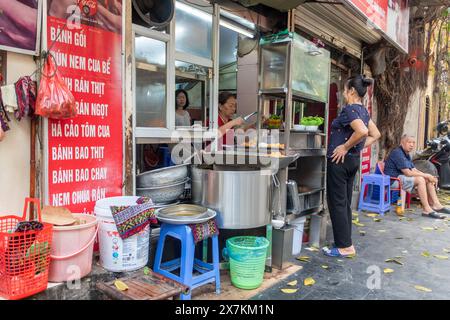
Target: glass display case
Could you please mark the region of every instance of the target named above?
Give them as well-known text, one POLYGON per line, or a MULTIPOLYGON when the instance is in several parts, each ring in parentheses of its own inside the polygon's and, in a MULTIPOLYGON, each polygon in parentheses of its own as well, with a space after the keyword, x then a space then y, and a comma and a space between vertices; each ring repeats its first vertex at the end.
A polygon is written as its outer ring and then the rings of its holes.
POLYGON ((261 90, 268 92, 281 91, 286 92, 288 87, 291 86, 294 95, 303 97, 314 101, 327 102, 328 98, 330 72, 329 71, 331 62, 330 57, 330 52, 323 48, 319 48, 312 42, 294 33, 286 33, 285 35, 263 39, 261 42, 261 90), (289 84, 289 75, 288 71, 292 71, 292 77, 291 84, 289 84))
POLYGON ((292 88, 294 92, 298 92, 302 95, 313 100, 324 102, 328 101, 330 74, 330 67, 331 63, 330 56, 330 52, 322 48, 318 48, 314 43, 294 33, 292 68, 293 72, 292 79, 292 88))
MULTIPOLYGON (((280 168, 277 173, 277 177, 280 183, 279 198, 284 199, 278 213, 273 212, 274 220, 284 219, 285 225, 305 215, 318 217, 323 215, 325 207, 327 130, 328 126, 328 102, 329 98, 331 59, 329 51, 295 33, 285 31, 277 34, 267 36, 260 40, 259 55, 260 62, 259 105, 258 110, 265 120, 259 128, 259 140, 263 141, 269 137, 271 145, 278 144, 283 145, 285 154, 296 154, 298 158, 285 169, 280 168), (299 204, 294 211, 286 206, 290 199, 299 204), (288 186, 296 192, 288 193, 288 186), (275 119, 280 122, 275 125, 275 119)), ((289 238, 285 228, 273 230, 275 237, 289 238)))

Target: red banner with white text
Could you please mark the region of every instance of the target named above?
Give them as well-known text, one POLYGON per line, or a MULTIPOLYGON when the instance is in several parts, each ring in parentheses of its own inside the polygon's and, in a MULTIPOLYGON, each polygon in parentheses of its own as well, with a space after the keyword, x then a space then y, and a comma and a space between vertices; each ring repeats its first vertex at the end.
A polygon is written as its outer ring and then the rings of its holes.
POLYGON ((65 206, 75 213, 92 213, 97 200, 107 197, 121 195, 123 180, 123 137, 122 102, 122 1, 83 0, 64 1, 68 6, 61 6, 62 1, 48 0, 47 31, 47 46, 55 58, 58 69, 75 98, 78 112, 77 117, 67 120, 48 120, 48 205, 65 206), (67 12, 74 14, 69 17, 67 12))

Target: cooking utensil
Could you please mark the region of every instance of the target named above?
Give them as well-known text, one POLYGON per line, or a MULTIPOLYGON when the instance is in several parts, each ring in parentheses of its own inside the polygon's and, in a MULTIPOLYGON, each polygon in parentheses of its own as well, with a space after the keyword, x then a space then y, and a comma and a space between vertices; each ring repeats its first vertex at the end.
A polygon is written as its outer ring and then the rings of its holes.
POLYGON ((199 162, 199 164, 203 162, 202 161, 201 155, 203 152, 203 150, 195 150, 193 154, 189 157, 183 161, 183 164, 187 164, 189 165, 191 160, 195 157, 197 157, 197 158, 199 162))
MULTIPOLYGON (((273 183, 274 185, 277 190, 278 195, 276 203, 277 210, 274 209, 276 204, 272 203, 272 209, 275 220, 282 220, 280 219, 275 219, 282 215, 281 196, 281 187, 280 182, 277 175, 276 174, 272 174, 273 183)), ((274 195, 272 200, 276 199, 274 195)), ((285 220, 283 216, 283 221, 285 220)))
POLYGON ((188 162, 183 164, 177 165, 154 170, 149 171, 136 175, 136 182, 137 188, 143 189, 144 188, 153 188, 180 183, 185 180, 188 176, 188 162))
POLYGON ((136 188, 136 194, 139 196, 144 196, 148 197, 156 204, 168 203, 172 202, 176 200, 184 193, 185 189, 185 184, 189 181, 189 177, 183 181, 168 185, 155 187, 145 188, 136 188))
POLYGON ((161 209, 157 209, 159 210, 156 210, 155 214, 160 222, 172 224, 195 224, 207 222, 209 220, 215 217, 217 213, 213 210, 211 209, 207 209, 207 212, 202 217, 181 219, 177 218, 170 218, 160 214, 161 209))
POLYGON ((283 220, 278 220, 272 219, 271 223, 274 228, 276 229, 280 229, 285 225, 285 221, 283 220))
POLYGON ((56 226, 65 226, 74 224, 77 220, 73 217, 71 211, 64 207, 47 206, 43 208, 42 213, 42 221, 46 223, 52 224, 56 226))
POLYGON ((287 210, 285 210, 289 213, 297 214, 301 212, 300 203, 297 182, 293 180, 288 180, 287 183, 287 210))
POLYGON ((256 112, 251 112, 253 113, 249 114, 242 119, 246 122, 247 122, 249 118, 258 113, 258 111, 254 111, 256 112))

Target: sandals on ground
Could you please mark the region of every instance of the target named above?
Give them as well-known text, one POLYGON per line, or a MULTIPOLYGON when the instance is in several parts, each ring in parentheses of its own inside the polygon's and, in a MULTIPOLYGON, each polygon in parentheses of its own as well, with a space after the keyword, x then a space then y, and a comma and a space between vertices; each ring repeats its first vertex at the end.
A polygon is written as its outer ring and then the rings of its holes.
POLYGON ((356 256, 356 254, 341 254, 338 248, 334 247, 330 249, 327 247, 321 248, 324 255, 331 257, 343 258, 352 257, 356 256))

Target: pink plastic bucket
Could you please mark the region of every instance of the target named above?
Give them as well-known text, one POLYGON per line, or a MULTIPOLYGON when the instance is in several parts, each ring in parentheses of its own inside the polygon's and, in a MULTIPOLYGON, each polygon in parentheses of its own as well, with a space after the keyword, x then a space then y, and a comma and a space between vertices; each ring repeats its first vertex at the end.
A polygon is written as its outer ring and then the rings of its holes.
POLYGON ((74 214, 73 217, 86 221, 85 224, 70 226, 54 226, 53 231, 53 239, 51 251, 51 258, 49 274, 49 282, 61 282, 77 280, 89 274, 92 269, 93 247, 98 230, 96 217, 91 215, 81 214, 74 214))

